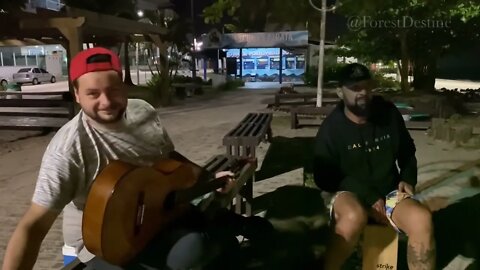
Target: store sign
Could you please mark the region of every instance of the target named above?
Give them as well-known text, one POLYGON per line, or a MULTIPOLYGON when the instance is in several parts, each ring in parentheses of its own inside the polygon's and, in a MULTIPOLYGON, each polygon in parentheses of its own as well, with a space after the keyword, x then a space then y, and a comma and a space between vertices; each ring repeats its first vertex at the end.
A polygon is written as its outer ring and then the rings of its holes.
POLYGON ((308 31, 286 31, 284 32, 270 32, 248 33, 240 33, 224 34, 220 36, 220 40, 218 40, 218 35, 213 34, 205 35, 203 42, 204 48, 258 48, 265 47, 263 48, 276 47, 298 47, 307 46, 308 42, 308 31))

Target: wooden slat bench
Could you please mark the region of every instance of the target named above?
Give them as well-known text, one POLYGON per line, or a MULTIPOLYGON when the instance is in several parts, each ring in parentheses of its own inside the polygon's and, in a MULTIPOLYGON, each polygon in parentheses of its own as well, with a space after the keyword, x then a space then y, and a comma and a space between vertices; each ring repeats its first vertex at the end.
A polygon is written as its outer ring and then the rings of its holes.
POLYGON ((249 113, 231 130, 223 137, 223 144, 226 148, 227 155, 234 156, 240 156, 245 157, 250 156, 255 158, 255 151, 257 146, 263 141, 270 141, 272 134, 271 128, 272 114, 270 113, 249 113))
MULTIPOLYGON (((291 118, 291 129, 296 129, 301 126, 299 122, 299 116, 303 115, 306 116, 320 116, 323 120, 336 106, 328 105, 323 107, 303 106, 295 107, 291 108, 290 112, 291 118)), ((406 129, 413 130, 428 130, 431 126, 431 121, 429 120, 416 121, 416 120, 405 121, 406 129)), ((403 114, 410 114, 414 115, 419 112, 411 111, 407 111, 402 109, 399 111, 403 114)))
MULTIPOLYGON (((280 108, 283 105, 291 106, 312 105, 316 105, 316 101, 317 95, 316 93, 304 93, 288 94, 284 94, 276 93, 275 96, 273 107, 276 109, 280 108)), ((340 99, 337 97, 325 97, 321 100, 323 104, 328 104, 337 103, 340 99)))
MULTIPOLYGON (((233 198, 229 197, 221 198, 225 201, 219 203, 229 205, 229 207, 235 207, 236 212, 241 210, 240 204, 236 204, 236 201, 241 199, 238 194, 242 187, 246 185, 247 183, 252 181, 257 165, 248 163, 243 166, 239 171, 236 176, 237 181, 234 190, 231 195, 235 197, 235 203, 233 203, 233 198)), ((230 170, 232 164, 236 161, 235 157, 224 155, 218 155, 213 157, 205 163, 204 168, 211 173, 215 173, 221 171, 230 170)), ((70 263, 62 268, 62 270, 79 270, 83 269, 87 266, 81 262, 77 259, 76 259, 70 263)))
POLYGON ((68 92, 0 92, 0 97, 10 96, 12 95, 22 97, 17 99, 0 99, 0 129, 19 130, 27 130, 58 129, 71 119, 74 115, 74 104, 73 99, 68 92), (26 96, 31 96, 28 98, 22 98, 26 96), (45 98, 48 96, 52 96, 52 98, 45 98))
POLYGON ((296 129, 300 127, 299 118, 300 115, 316 116, 320 116, 324 118, 336 107, 332 105, 328 105, 330 106, 315 107, 309 106, 297 107, 291 108, 290 112, 291 118, 291 129, 296 129))
MULTIPOLYGON (((247 164, 240 170, 236 176, 236 189, 231 193, 235 195, 235 200, 232 198, 224 198, 224 200, 228 200, 223 204, 230 204, 230 208, 234 207, 234 211, 239 214, 241 214, 245 211, 251 213, 251 209, 243 209, 248 205, 252 205, 250 200, 248 204, 244 203, 244 199, 248 197, 251 201, 253 194, 245 194, 245 192, 251 192, 251 189, 245 188, 243 187, 249 187, 253 186, 254 175, 257 165, 255 161, 255 164, 247 164)), ((208 171, 214 173, 222 171, 226 171, 230 170, 231 166, 237 157, 230 156, 224 155, 219 155, 211 159, 210 159, 204 167, 208 171)))
MULTIPOLYGON (((231 130, 223 137, 223 144, 226 148, 227 155, 235 157, 249 157, 256 158, 256 147, 263 141, 270 141, 272 134, 271 125, 272 117, 272 113, 249 113, 231 130)), ((254 176, 251 181, 248 181, 244 187, 240 191, 236 199, 236 212, 240 214, 244 214, 248 216, 252 215, 253 188, 254 176)))

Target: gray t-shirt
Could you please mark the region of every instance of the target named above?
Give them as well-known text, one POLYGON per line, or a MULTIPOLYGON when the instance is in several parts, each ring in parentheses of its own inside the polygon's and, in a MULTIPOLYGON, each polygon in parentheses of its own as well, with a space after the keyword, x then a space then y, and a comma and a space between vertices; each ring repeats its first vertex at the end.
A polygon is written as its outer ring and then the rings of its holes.
POLYGON ((83 244, 81 227, 82 223, 82 215, 88 192, 93 181, 103 168, 112 160, 121 160, 139 166, 149 166, 174 150, 174 146, 162 124, 158 113, 151 105, 142 100, 130 99, 120 128, 113 130, 102 130, 88 121, 82 111, 57 132, 49 144, 43 157, 35 190, 32 201, 37 204, 56 210, 64 209, 63 218, 63 233, 65 244, 75 248, 79 259, 83 262, 89 261, 94 256, 87 251, 83 244))

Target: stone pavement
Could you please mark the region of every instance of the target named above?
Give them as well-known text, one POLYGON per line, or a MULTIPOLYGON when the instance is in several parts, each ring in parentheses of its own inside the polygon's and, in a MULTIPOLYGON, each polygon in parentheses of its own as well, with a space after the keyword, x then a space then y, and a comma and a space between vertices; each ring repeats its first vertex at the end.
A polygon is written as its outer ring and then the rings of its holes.
MULTIPOLYGON (((246 113, 266 110, 265 99, 270 98, 274 90, 270 89, 260 90, 242 90, 223 93, 216 98, 200 102, 196 101, 189 101, 187 106, 176 106, 166 109, 160 109, 163 115, 163 121, 179 152, 184 154, 195 162, 201 164, 214 155, 225 153, 225 149, 221 144, 223 136, 243 118, 246 113)), ((0 143, 0 214, 2 221, 0 228, 0 265, 3 259, 5 247, 19 219, 27 208, 33 191, 38 170, 43 152, 52 135, 30 138, 9 143, 0 143)), ((417 145, 420 166, 437 163, 439 168, 433 168, 429 165, 429 170, 424 172, 420 169, 422 179, 428 179, 446 170, 458 166, 457 160, 471 160, 479 157, 477 152, 460 149, 455 149, 447 145, 440 145, 428 139, 423 132, 412 132, 417 145)), ((61 215, 44 241, 35 269, 41 270, 59 269, 62 264, 61 246, 62 248, 61 215)), ((296 169, 255 183, 254 196, 258 196, 272 191, 279 187, 286 185, 301 185, 303 180, 303 169, 296 169)), ((294 130, 289 129, 289 119, 286 114, 276 113, 281 116, 275 118, 273 125, 273 135, 287 137, 307 137, 315 135, 317 128, 306 128, 294 130)), ((268 148, 269 144, 261 144, 258 150, 259 168, 268 148)), ((11 138, 21 136, 22 132, 8 132, 0 131, 0 139, 11 138)))

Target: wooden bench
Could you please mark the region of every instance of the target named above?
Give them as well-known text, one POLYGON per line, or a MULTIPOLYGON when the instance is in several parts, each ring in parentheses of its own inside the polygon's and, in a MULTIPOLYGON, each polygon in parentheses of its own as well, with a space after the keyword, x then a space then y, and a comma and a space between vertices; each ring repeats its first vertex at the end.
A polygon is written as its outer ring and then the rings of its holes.
MULTIPOLYGON (((282 105, 293 106, 312 105, 316 105, 317 93, 304 93, 286 94, 276 93, 275 96, 273 107, 276 109, 280 108, 282 105)), ((324 97, 321 102, 324 104, 329 104, 336 103, 341 99, 332 97, 328 98, 324 97)))
POLYGON ((0 97, 7 97, 14 96, 19 97, 12 99, 0 98, 0 129, 17 130, 57 130, 74 117, 74 102, 69 92, 0 92, 0 97), (23 98, 26 96, 32 96, 28 98, 23 98), (53 96, 49 99, 47 96, 53 96))
MULTIPOLYGON (((231 196, 222 198, 221 204, 226 204, 230 208, 234 207, 236 212, 241 210, 240 204, 236 204, 236 201, 241 201, 241 197, 238 196, 239 192, 243 186, 252 181, 257 165, 249 163, 243 166, 238 172, 236 176, 237 181, 234 189, 231 194, 235 197, 235 202, 231 196)), ((203 167, 211 173, 217 173, 215 172, 230 170, 232 164, 236 161, 235 157, 224 155, 217 155, 208 160, 203 167)), ((83 269, 87 266, 81 262, 78 258, 73 261, 67 265, 62 268, 62 270, 79 270, 83 269)))
POLYGON ((248 113, 239 123, 224 136, 223 140, 223 144, 226 148, 227 155, 231 156, 246 157, 250 156, 255 158, 256 147, 263 141, 270 141, 272 134, 271 128, 272 114, 270 113, 248 113))
POLYGON ((295 107, 291 108, 290 112, 291 118, 291 129, 296 129, 300 127, 299 118, 300 115, 315 116, 321 116, 319 117, 324 118, 336 107, 332 105, 328 105, 330 106, 315 107, 309 106, 295 107))
MULTIPOLYGON (((328 106, 320 107, 306 106, 292 107, 290 111, 291 119, 291 129, 296 129, 301 126, 299 122, 299 116, 303 115, 306 116, 321 116, 323 119, 336 107, 331 105, 326 105, 328 106)), ((413 116, 411 120, 406 120, 405 124, 408 130, 428 130, 431 126, 431 120, 422 120, 421 117, 418 117, 419 121, 417 121, 415 115, 424 115, 418 112, 400 109, 401 115, 409 115, 413 116)))
MULTIPOLYGON (((235 157, 249 157, 256 158, 256 147, 263 141, 270 141, 272 136, 271 124, 272 118, 272 113, 249 113, 231 130, 223 137, 223 144, 226 148, 227 155, 235 157)), ((240 191, 236 199, 236 212, 240 214, 244 214, 248 216, 252 215, 253 188, 254 176, 251 181, 248 181, 244 187, 240 191)))
MULTIPOLYGON (((253 186, 254 176, 257 164, 247 164, 237 173, 236 178, 236 187, 232 194, 234 194, 234 198, 227 197, 222 199, 227 200, 222 204, 229 204, 229 208, 234 208, 234 211, 238 214, 243 214, 243 208, 245 205, 243 202, 245 197, 251 198, 253 194, 245 194, 245 191, 251 191, 249 190, 245 190, 244 187, 253 186)), ((222 171, 226 171, 230 170, 232 164, 238 157, 223 155, 218 155, 208 161, 204 167, 208 171, 214 173, 222 171)))

